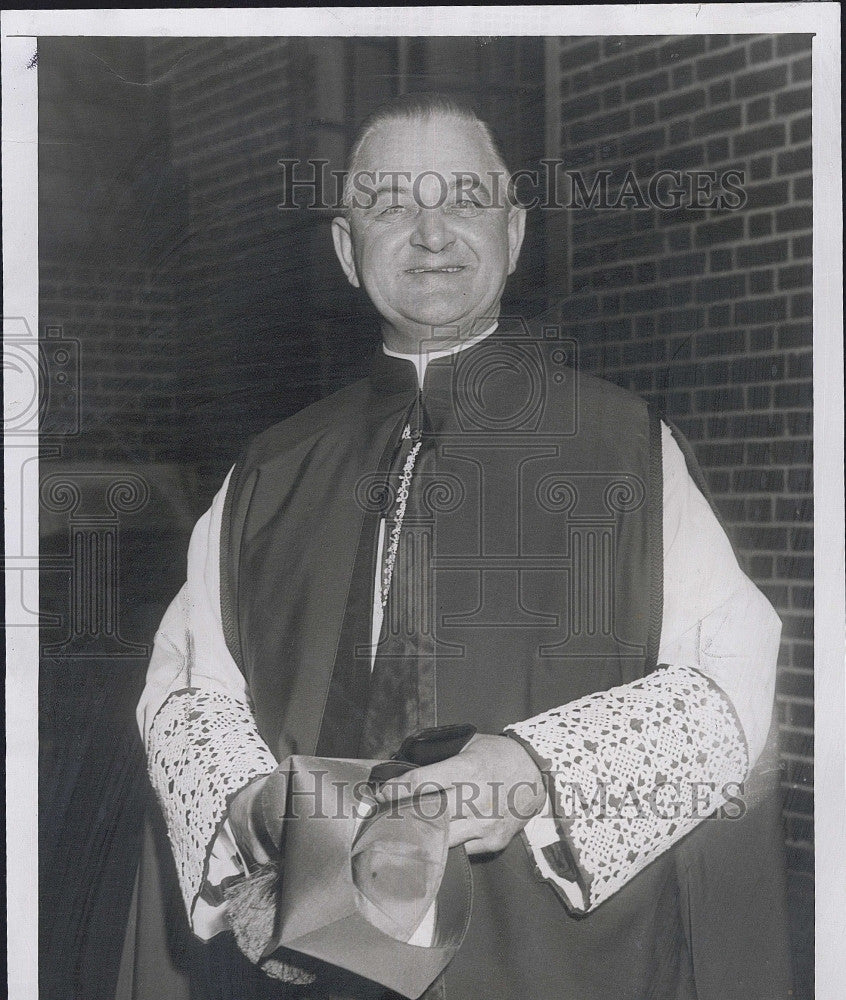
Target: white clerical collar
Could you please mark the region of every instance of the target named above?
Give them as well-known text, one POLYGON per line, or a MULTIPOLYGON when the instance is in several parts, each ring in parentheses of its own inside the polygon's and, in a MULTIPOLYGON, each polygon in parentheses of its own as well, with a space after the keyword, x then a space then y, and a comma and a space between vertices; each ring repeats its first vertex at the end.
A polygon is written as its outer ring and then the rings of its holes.
POLYGON ((498 321, 494 321, 492 325, 482 332, 447 349, 428 351, 423 348, 416 354, 406 354, 387 348, 383 343, 383 352, 388 356, 400 358, 410 361, 414 364, 418 378, 418 383, 422 388, 426 367, 430 361, 456 354, 481 342, 497 329, 498 321))

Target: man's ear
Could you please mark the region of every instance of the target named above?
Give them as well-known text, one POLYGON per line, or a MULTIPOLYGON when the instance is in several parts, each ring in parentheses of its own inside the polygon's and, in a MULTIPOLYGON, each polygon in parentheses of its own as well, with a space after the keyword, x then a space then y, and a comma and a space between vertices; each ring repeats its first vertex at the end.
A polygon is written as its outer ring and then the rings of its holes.
POLYGON ((349 220, 341 216, 332 219, 332 234, 335 252, 348 281, 355 287, 360 287, 360 283, 356 272, 353 245, 349 220))
POLYGON ((514 206, 510 208, 508 221, 509 259, 508 274, 513 273, 516 268, 525 233, 526 211, 523 206, 514 206))

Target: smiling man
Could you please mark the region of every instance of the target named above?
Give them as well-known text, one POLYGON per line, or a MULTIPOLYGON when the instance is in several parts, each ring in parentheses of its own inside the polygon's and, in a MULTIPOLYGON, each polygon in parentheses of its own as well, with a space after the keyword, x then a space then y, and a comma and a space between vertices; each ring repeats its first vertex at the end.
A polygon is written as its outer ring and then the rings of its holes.
POLYGON ((373 982, 339 983, 330 967, 290 973, 287 987, 257 971, 232 948, 224 886, 253 866, 272 862, 280 831, 268 828, 263 803, 278 761, 291 753, 384 759, 416 730, 469 723, 477 732, 457 754, 382 784, 377 797, 388 802, 434 787, 445 790, 452 843, 472 855, 475 901, 467 938, 431 994, 462 1000, 512 998, 600 1000, 784 996, 788 987, 775 922, 756 953, 738 923, 776 918, 765 880, 734 893, 730 885, 749 858, 741 786, 764 747, 770 722, 780 624, 768 603, 742 572, 671 431, 639 398, 570 367, 571 347, 556 331, 500 316, 500 298, 520 255, 526 212, 507 197, 505 165, 486 125, 451 97, 422 94, 397 99, 364 122, 351 153, 344 214, 332 221, 333 244, 348 282, 364 288, 380 316, 383 342, 368 377, 271 428, 251 442, 191 538, 187 582, 162 621, 138 714, 153 784, 164 812, 191 927, 208 944, 215 974, 199 994, 226 998, 382 996, 373 982), (721 808, 729 819, 702 835, 701 821, 721 808))

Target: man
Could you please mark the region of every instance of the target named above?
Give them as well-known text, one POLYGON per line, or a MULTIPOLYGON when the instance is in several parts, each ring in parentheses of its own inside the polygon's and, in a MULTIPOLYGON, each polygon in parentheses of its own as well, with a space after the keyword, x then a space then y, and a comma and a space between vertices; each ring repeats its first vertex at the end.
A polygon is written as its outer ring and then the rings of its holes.
MULTIPOLYGON (((739 900, 709 894, 679 861, 678 841, 736 794, 764 746, 770 722, 780 624, 768 603, 739 569, 726 537, 692 477, 674 433, 632 395, 567 367, 567 342, 499 316, 502 291, 520 256, 526 212, 506 196, 505 168, 488 129, 471 111, 441 95, 411 95, 381 109, 364 123, 351 153, 343 214, 331 224, 335 250, 348 281, 364 288, 381 318, 383 345, 369 377, 267 431, 250 444, 191 538, 187 582, 163 620, 138 712, 152 780, 164 813, 192 929, 205 940, 227 930, 227 905, 218 887, 272 855, 255 808, 268 776, 289 752, 382 758, 418 726, 471 722, 479 732, 458 755, 383 785, 381 798, 402 798, 432 784, 447 790, 451 845, 463 844, 474 859, 474 912, 467 938, 437 987, 450 997, 692 998, 706 996, 715 974, 697 933, 722 905, 730 927, 739 900), (375 483, 386 494, 374 505, 367 488, 375 483)), ((364 983, 340 987, 324 969, 302 994, 268 981, 233 979, 232 995, 380 996, 364 983)), ((751 977, 770 998, 781 973, 754 968, 751 977)))

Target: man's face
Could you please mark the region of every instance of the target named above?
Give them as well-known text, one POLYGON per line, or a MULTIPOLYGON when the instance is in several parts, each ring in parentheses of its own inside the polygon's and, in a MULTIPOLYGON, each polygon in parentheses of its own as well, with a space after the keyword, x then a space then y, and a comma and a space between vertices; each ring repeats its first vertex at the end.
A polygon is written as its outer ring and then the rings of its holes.
POLYGON ((348 217, 333 220, 334 247, 350 283, 363 286, 383 319, 383 336, 388 346, 411 352, 434 337, 444 344, 481 331, 477 322, 495 318, 507 276, 514 270, 522 243, 525 212, 506 205, 506 180, 475 125, 451 116, 435 115, 424 118, 388 121, 372 134, 363 148, 355 168, 364 187, 348 217), (474 190, 469 174, 479 178, 481 185, 474 190))

